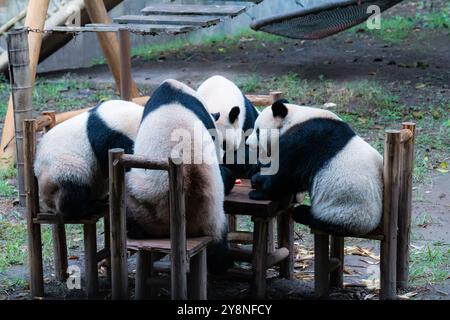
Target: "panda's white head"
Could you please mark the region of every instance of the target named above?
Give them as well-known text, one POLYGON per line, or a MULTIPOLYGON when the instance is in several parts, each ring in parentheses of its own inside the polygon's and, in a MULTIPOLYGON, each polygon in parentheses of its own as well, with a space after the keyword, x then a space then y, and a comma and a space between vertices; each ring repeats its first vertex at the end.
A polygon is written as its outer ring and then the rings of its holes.
MULTIPOLYGON (((279 131, 279 137, 280 137, 295 125, 299 124, 314 118, 326 118, 338 120, 342 120, 337 115, 327 110, 322 109, 291 104, 286 99, 282 99, 277 101, 270 107, 265 108, 258 117, 255 123, 254 131, 248 138, 246 142, 250 147, 252 149, 257 149, 258 145, 265 150, 267 147, 265 143, 261 143, 261 137, 265 135, 269 135, 268 131, 274 129, 279 131)), ((272 148, 276 145, 278 141, 271 141, 272 148)))
POLYGON ((244 125, 246 113, 244 95, 234 83, 222 76, 213 76, 205 81, 197 90, 198 94, 202 97, 206 104, 206 108, 213 116, 216 121, 216 127, 222 134, 224 138, 224 142, 227 150, 237 150, 240 146, 243 140, 243 134, 242 129, 244 125))

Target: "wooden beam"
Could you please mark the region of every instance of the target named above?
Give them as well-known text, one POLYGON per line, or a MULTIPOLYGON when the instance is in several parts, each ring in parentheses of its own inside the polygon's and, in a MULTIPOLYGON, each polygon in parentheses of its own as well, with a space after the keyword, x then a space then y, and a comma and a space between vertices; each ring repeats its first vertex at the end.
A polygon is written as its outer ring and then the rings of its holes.
POLYGON ((246 6, 240 5, 207 5, 191 4, 193 5, 185 4, 156 4, 148 6, 141 10, 141 13, 145 15, 162 15, 160 14, 169 15, 201 15, 224 16, 229 16, 233 17, 238 15, 246 10, 246 6))
MULTIPOLYGON (((120 47, 119 42, 115 33, 103 32, 97 33, 98 39, 111 72, 115 80, 117 88, 121 89, 120 80, 120 47)), ((111 20, 109 17, 105 6, 103 0, 85 0, 85 5, 89 16, 92 23, 110 24, 111 20)), ((131 82, 131 94, 133 98, 140 96, 136 85, 134 81, 131 82)))
MULTIPOLYGON (((15 149, 14 138, 14 128, 13 105, 11 96, 8 103, 8 107, 3 128, 2 137, 0 145, 0 166, 7 166, 13 162, 15 149)), ((50 0, 36 0, 32 1, 29 1, 25 23, 25 26, 34 29, 43 29, 44 27, 50 0)), ((31 82, 31 86, 34 86, 37 66, 39 58, 42 40, 42 33, 29 33, 28 36, 29 56, 30 64, 30 70, 29 74, 31 82)))
POLYGON ((130 23, 135 24, 156 24, 179 25, 191 25, 200 26, 204 27, 214 25, 220 22, 220 17, 202 16, 181 16, 163 15, 151 16, 129 15, 125 15, 114 19, 114 22, 119 23, 126 24, 130 23))

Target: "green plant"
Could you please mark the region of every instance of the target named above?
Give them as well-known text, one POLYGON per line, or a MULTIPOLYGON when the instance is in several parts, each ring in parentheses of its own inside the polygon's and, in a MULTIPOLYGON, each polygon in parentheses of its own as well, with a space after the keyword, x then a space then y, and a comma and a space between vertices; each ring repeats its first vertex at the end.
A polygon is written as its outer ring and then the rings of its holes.
POLYGON ((413 283, 417 285, 430 283, 431 284, 441 283, 446 280, 449 274, 450 262, 450 249, 446 246, 443 247, 439 245, 428 245, 425 247, 412 250, 410 257, 410 276, 413 283))

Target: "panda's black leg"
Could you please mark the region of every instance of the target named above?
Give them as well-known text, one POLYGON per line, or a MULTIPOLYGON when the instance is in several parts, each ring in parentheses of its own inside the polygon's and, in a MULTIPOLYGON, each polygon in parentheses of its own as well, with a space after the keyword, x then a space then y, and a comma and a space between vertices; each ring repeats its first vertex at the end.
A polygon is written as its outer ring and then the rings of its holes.
POLYGON ((126 221, 127 231, 127 236, 132 239, 145 239, 149 237, 147 233, 145 231, 134 219, 127 217, 127 223, 126 221))
POLYGON ((228 168, 222 165, 218 166, 220 167, 221 174, 224 185, 225 196, 226 195, 228 195, 234 187, 236 179, 236 178, 232 171, 228 168))
POLYGON ((345 235, 349 233, 342 227, 329 222, 324 222, 312 216, 311 211, 311 207, 306 205, 301 205, 294 208, 293 214, 293 220, 298 223, 306 225, 313 229, 315 229, 334 235, 345 235))
POLYGON ((217 275, 225 273, 227 270, 233 266, 234 262, 230 254, 229 249, 227 238, 228 231, 226 229, 222 235, 221 239, 219 241, 210 243, 207 248, 207 267, 209 273, 217 275))
POLYGON ((309 226, 313 218, 311 214, 311 207, 306 205, 299 205, 294 208, 292 216, 293 220, 298 223, 304 224, 309 226))

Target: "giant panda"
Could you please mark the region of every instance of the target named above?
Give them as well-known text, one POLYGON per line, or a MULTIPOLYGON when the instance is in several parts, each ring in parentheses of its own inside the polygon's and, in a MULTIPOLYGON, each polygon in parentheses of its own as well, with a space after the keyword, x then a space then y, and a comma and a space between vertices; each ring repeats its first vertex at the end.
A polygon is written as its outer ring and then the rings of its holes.
POLYGON ((284 194, 295 194, 308 191, 311 198, 311 206, 299 205, 293 211, 294 220, 320 230, 339 235, 352 234, 361 235, 369 233, 379 225, 382 213, 382 194, 383 190, 382 175, 382 156, 354 132, 351 127, 330 111, 285 103, 285 101, 278 101, 262 112, 255 123, 255 131, 246 142, 254 149, 259 144, 263 148, 261 136, 269 129, 279 129, 279 171, 273 175, 256 174, 252 179, 252 185, 256 189, 249 194, 252 199, 276 198, 284 194))
POLYGON ((38 181, 40 199, 45 208, 60 214, 66 219, 75 219, 93 213, 96 202, 105 200, 107 193, 108 163, 108 150, 114 148, 122 148, 128 153, 133 153, 133 142, 138 130, 144 107, 133 103, 119 100, 112 100, 103 103, 96 107, 72 118, 56 126, 44 135, 37 147, 34 165, 34 171, 38 181))
MULTIPOLYGON (((211 273, 219 273, 227 269, 231 263, 226 254, 227 249, 226 234, 226 221, 223 207, 224 197, 224 184, 222 180, 215 144, 209 130, 215 130, 214 120, 204 107, 204 103, 197 93, 189 87, 175 80, 168 80, 162 83, 155 91, 145 107, 141 125, 136 138, 134 154, 154 159, 167 159, 171 156, 181 156, 185 165, 184 177, 186 226, 187 235, 191 237, 202 236, 211 236, 214 244, 208 248, 208 267, 211 273), (172 135, 180 130, 188 134, 193 139, 189 144, 189 149, 174 154, 179 143, 178 138, 172 135), (192 156, 193 150, 200 150, 202 159, 197 159, 195 163, 185 161, 185 155, 192 156), (210 162, 197 161, 208 158, 210 162)), ((163 171, 132 169, 127 175, 127 230, 129 238, 170 237, 169 217, 168 173, 163 171)))
POLYGON ((216 125, 224 137, 225 155, 223 160, 225 168, 229 169, 234 176, 238 178, 249 178, 258 171, 258 167, 256 163, 250 163, 249 150, 245 143, 245 138, 244 133, 252 130, 259 113, 249 100, 233 82, 222 76, 217 75, 209 78, 199 86, 197 93, 205 100, 207 110, 216 118, 216 125), (227 157, 230 153, 233 154, 233 161, 227 161, 227 157), (242 155, 241 159, 237 155, 242 155))

